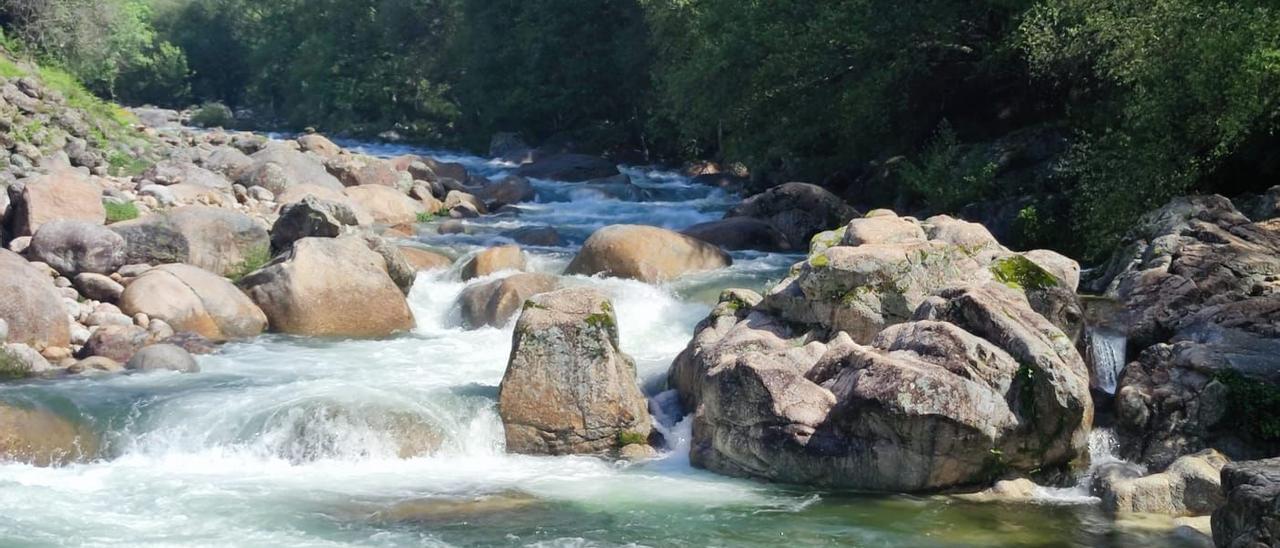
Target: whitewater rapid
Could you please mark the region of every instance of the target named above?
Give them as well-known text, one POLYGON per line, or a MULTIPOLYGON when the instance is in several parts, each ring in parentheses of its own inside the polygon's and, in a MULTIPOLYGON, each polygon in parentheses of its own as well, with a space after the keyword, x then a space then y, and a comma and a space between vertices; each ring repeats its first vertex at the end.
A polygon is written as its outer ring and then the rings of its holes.
MULTIPOLYGON (((724 287, 764 288, 782 277, 799 256, 739 251, 732 268, 657 286, 624 280, 569 277, 567 284, 592 286, 610 295, 618 314, 621 349, 633 357, 671 448, 656 460, 632 465, 585 457, 531 457, 506 454, 495 400, 511 346, 512 326, 463 331, 455 302, 464 287, 511 274, 505 272, 463 284, 454 270, 421 274, 408 298, 417 322, 413 332, 378 341, 307 339, 273 335, 227 345, 218 354, 200 357, 201 374, 152 373, 1 385, 0 400, 36 402, 73 417, 104 436, 104 459, 56 468, 0 463, 0 546, 609 546, 839 544, 894 546, 1095 545, 1098 538, 1119 539, 1093 507, 1096 501, 1080 490, 1045 490, 1042 504, 1024 505, 1014 513, 999 505, 962 504, 944 497, 876 497, 773 485, 721 477, 691 468, 688 457, 690 426, 664 385, 666 371, 724 287)), ((465 221, 466 234, 439 235, 430 223, 411 242, 458 257, 510 240, 502 233, 519 227, 555 226, 569 242, 563 247, 529 248, 533 270, 558 274, 591 231, 609 224, 638 223, 677 229, 721 217, 739 198, 662 170, 626 169, 643 192, 618 199, 614 190, 536 180, 537 203, 521 205, 521 213, 465 221)), ((342 143, 384 157, 412 151, 462 163, 479 175, 498 179, 513 166, 480 158, 387 145, 342 143)))

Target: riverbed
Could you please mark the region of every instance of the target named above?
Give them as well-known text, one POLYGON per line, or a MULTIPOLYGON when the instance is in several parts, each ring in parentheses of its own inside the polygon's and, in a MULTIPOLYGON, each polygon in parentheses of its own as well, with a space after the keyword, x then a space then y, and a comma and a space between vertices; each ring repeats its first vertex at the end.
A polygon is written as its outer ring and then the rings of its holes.
MULTIPOLYGON (((39 402, 103 434, 106 455, 98 461, 53 468, 0 463, 0 546, 754 546, 805 545, 910 546, 1199 546, 1193 537, 1145 527, 1116 525, 1084 488, 1045 488, 1032 504, 971 503, 948 497, 883 496, 825 491, 727 478, 690 467, 687 455, 689 426, 664 386, 667 368, 725 287, 765 288, 783 276, 801 256, 736 251, 734 267, 657 286, 630 281, 571 277, 567 284, 592 286, 610 295, 617 311, 622 349, 636 359, 642 386, 653 402, 670 446, 655 460, 631 465, 584 457, 507 456, 495 401, 510 349, 512 326, 464 331, 454 302, 464 287, 457 269, 421 274, 409 298, 417 328, 387 341, 319 340, 272 335, 227 345, 217 355, 200 356, 200 374, 157 373, 10 384, 0 387, 0 400, 39 402), (439 446, 428 455, 404 457, 405 447, 417 443, 439 446)), ((613 223, 649 224, 677 230, 720 217, 741 198, 722 190, 693 184, 678 173, 643 168, 627 168, 637 188, 534 181, 538 199, 513 212, 465 221, 466 233, 440 235, 435 222, 422 224, 414 244, 459 257, 511 240, 501 234, 516 228, 552 226, 567 240, 563 247, 527 247, 533 270, 559 274, 591 231, 613 223)), ((384 157, 412 152, 463 163, 475 173, 497 179, 514 166, 476 157, 395 145, 342 143, 384 157)), ((1102 432, 1096 458, 1108 459, 1102 432)), ((510 272, 468 282, 483 283, 510 272)))

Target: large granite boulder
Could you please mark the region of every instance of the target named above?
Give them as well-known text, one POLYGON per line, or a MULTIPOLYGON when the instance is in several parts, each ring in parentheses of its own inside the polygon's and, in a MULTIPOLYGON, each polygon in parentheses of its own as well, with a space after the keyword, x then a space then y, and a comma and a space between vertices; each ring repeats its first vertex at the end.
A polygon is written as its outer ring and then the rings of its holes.
POLYGON ((70 327, 67 310, 61 296, 47 272, 33 266, 20 256, 7 250, 0 249, 0 319, 8 325, 7 342, 26 344, 38 350, 50 347, 67 347, 70 343, 70 327))
POLYGON ((10 226, 13 237, 32 236, 43 224, 60 219, 79 220, 96 224, 104 224, 106 215, 102 200, 102 188, 91 177, 75 169, 59 168, 46 174, 24 179, 22 189, 12 207, 10 226))
POLYGON ((732 258, 718 247, 698 239, 658 227, 635 225, 613 225, 599 229, 589 237, 567 268, 566 273, 590 276, 597 275, 638 280, 648 283, 659 283, 673 280, 688 273, 724 268, 732 265, 732 258))
POLYGON ((99 439, 86 429, 49 410, 38 407, 5 403, 0 403, 0 460, 22 462, 37 466, 52 466, 95 458, 99 450, 99 439))
POLYGON ((125 290, 120 301, 120 310, 131 316, 142 313, 153 319, 161 319, 178 331, 193 332, 213 341, 222 341, 256 336, 266 328, 267 319, 264 313, 238 288, 226 279, 190 265, 170 264, 153 268, 131 282, 125 290))
POLYGON ((523 165, 514 172, 519 176, 531 178, 567 182, 583 182, 617 176, 620 172, 614 163, 599 157, 587 155, 570 153, 555 155, 537 159, 532 163, 523 165))
POLYGON ((725 249, 734 250, 785 251, 792 249, 792 244, 782 232, 768 222, 748 217, 732 217, 720 220, 697 224, 682 231, 683 234, 717 245, 725 249))
POLYGON ((308 134, 296 138, 300 148, 303 152, 311 152, 323 158, 330 158, 339 155, 343 149, 324 136, 319 134, 308 134))
POLYGON ((1086 453, 1093 412, 1085 363, 1061 331, 1031 309, 1023 294, 998 283, 946 290, 922 303, 910 321, 883 329, 865 346, 842 332, 826 340, 801 325, 774 317, 751 292, 728 291, 710 317, 698 326, 694 340, 672 367, 670 382, 694 416, 691 460, 695 465, 731 475, 875 491, 927 491, 989 483, 1004 474, 1060 472, 1086 453))
POLYGON ((749 198, 729 212, 725 217, 750 217, 768 222, 781 231, 793 246, 802 246, 819 232, 845 224, 858 214, 855 209, 833 194, 819 186, 805 183, 785 183, 749 198))
POLYGON ((70 277, 80 273, 110 274, 125 263, 126 253, 126 241, 117 233, 99 224, 79 220, 61 219, 46 223, 38 229, 32 238, 27 254, 35 260, 46 263, 65 276, 70 277))
POLYGON ((597 291, 576 287, 538 295, 528 301, 515 328, 511 356, 499 390, 499 410, 505 429, 507 450, 514 453, 558 455, 565 454, 613 454, 631 441, 647 439, 652 428, 646 400, 639 389, 634 362, 619 350, 616 317, 608 299, 597 291))
POLYGON ((244 214, 229 209, 201 206, 188 206, 150 215, 137 219, 111 225, 110 229, 121 235, 126 242, 126 264, 145 263, 152 264, 185 263, 222 275, 237 273, 253 262, 269 254, 270 242, 267 229, 258 222, 244 214))
POLYGON ((282 142, 271 142, 250 156, 254 163, 242 171, 237 181, 247 187, 260 186, 275 194, 279 195, 292 186, 303 184, 313 185, 341 191, 344 185, 329 173, 320 157, 299 151, 282 142))
POLYGON ((1214 512, 1212 520, 1213 537, 1216 546, 1227 548, 1251 548, 1272 547, 1280 545, 1280 457, 1264 460, 1232 463, 1225 466, 1221 473, 1222 485, 1227 497, 1226 504, 1214 512))
POLYGON ((314 336, 349 337, 383 337, 413 328, 413 316, 399 287, 387 272, 385 259, 373 250, 359 237, 308 238, 295 242, 291 249, 261 269, 243 278, 239 284, 267 316, 271 330, 283 333, 314 336))
POLYGON ((131 357, 125 365, 126 369, 136 371, 172 371, 182 373, 193 373, 201 371, 198 364, 190 353, 177 345, 162 343, 148 346, 140 350, 131 357))
POLYGON ((556 276, 540 273, 521 273, 506 278, 468 287, 459 295, 458 301, 463 327, 470 329, 485 327, 502 327, 517 314, 528 299, 536 295, 556 290, 561 284, 556 276))
POLYGON ((390 225, 416 222, 419 214, 425 213, 426 209, 423 203, 412 199, 402 192, 392 187, 377 185, 361 185, 346 188, 344 192, 349 199, 372 216, 375 222, 390 225))
POLYGON ((495 210, 505 205, 510 205, 535 200, 536 192, 528 179, 518 176, 510 176, 497 181, 489 182, 477 190, 476 196, 485 202, 487 209, 495 210))
POLYGON ((227 192, 231 191, 232 183, 222 175, 189 162, 180 160, 167 160, 155 164, 141 175, 142 180, 168 186, 177 185, 184 185, 227 192))

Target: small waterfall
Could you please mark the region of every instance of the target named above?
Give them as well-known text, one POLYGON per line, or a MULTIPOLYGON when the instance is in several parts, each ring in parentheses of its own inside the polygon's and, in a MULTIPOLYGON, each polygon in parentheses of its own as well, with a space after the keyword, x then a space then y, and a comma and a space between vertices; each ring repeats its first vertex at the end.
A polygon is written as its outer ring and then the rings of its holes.
POLYGON ((1119 376, 1126 363, 1127 337, 1119 331, 1108 327, 1091 327, 1089 333, 1089 351, 1093 365, 1094 385, 1108 394, 1115 394, 1119 376))

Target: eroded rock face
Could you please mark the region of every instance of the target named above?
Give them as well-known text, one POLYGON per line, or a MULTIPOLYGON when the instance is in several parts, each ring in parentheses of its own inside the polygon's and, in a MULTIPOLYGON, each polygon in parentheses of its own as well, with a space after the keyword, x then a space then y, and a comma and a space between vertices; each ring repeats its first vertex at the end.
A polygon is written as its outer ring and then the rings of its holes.
POLYGON ((308 238, 295 242, 291 250, 241 280, 240 285, 266 315, 272 331, 301 335, 343 337, 383 337, 413 328, 413 316, 399 288, 386 270, 386 261, 359 237, 308 238))
POLYGON ((857 215, 857 211, 838 197, 819 186, 805 183, 787 183, 772 188, 760 194, 750 197, 729 212, 725 217, 751 217, 768 222, 780 230, 794 246, 801 246, 819 232, 844 224, 857 215))
POLYGON ((7 250, 0 250, 0 317, 8 326, 7 342, 27 344, 37 349, 70 346, 70 329, 66 308, 48 273, 33 266, 20 256, 7 250))
POLYGON ((185 263, 222 275, 227 275, 243 268, 253 258, 269 254, 270 242, 266 228, 248 216, 232 210, 206 206, 187 206, 112 225, 111 229, 122 236, 126 242, 126 264, 145 263, 152 264, 185 263))
POLYGON ((222 341, 256 336, 266 328, 267 319, 264 313, 238 288, 226 279, 190 265, 172 264, 155 267, 131 282, 122 295, 120 306, 123 312, 129 315, 143 313, 153 319, 162 319, 176 330, 193 332, 213 341, 222 341))
POLYGON ((474 329, 486 326, 501 327, 517 314, 528 299, 536 295, 552 291, 559 287, 559 279, 555 276, 539 273, 524 273, 514 275, 503 279, 468 287, 459 295, 458 302, 464 327, 474 329))
POLYGON ((647 439, 652 427, 646 401, 638 386, 634 362, 619 350, 616 318, 611 304, 605 296, 594 290, 578 288, 561 290, 532 297, 526 304, 514 332, 511 357, 499 391, 499 412, 505 426, 507 451, 528 454, 604 454, 618 451, 632 438, 647 439))
POLYGON ((125 263, 126 245, 124 239, 118 234, 99 224, 77 220, 59 219, 44 224, 36 232, 27 251, 33 259, 48 264, 60 273, 69 277, 82 273, 110 274, 125 263))
POLYGON ((732 258, 716 246, 695 238, 657 227, 634 225, 611 225, 598 230, 588 239, 568 267, 565 273, 591 276, 598 275, 638 280, 649 283, 658 283, 673 280, 687 273, 723 268, 732 265, 732 258))
MULTIPOLYGON (((1124 305, 1125 314, 1115 322, 1125 326, 1133 343, 1143 346, 1167 341, 1168 335, 1180 332, 1196 321, 1196 314, 1207 308, 1261 298, 1280 293, 1280 219, 1254 223, 1236 210, 1229 200, 1220 196, 1193 196, 1176 199, 1164 207, 1145 216, 1126 239, 1127 245, 1110 260, 1101 276, 1086 284, 1093 290, 1103 291, 1124 305)), ((1271 334, 1280 332, 1280 328, 1269 326, 1271 334)))
POLYGON ((1129 348, 1141 351, 1138 360, 1126 366, 1120 378, 1116 404, 1124 455, 1161 469, 1181 455, 1213 446, 1235 459, 1259 458, 1276 454, 1280 448, 1275 438, 1258 430, 1263 417, 1244 416, 1256 395, 1280 392, 1280 282, 1280 220, 1252 222, 1222 196, 1193 196, 1176 199, 1143 217, 1127 237, 1125 245, 1086 287, 1104 291, 1121 306, 1111 323, 1129 336, 1129 348))
POLYGON ((989 482, 1005 472, 1059 469, 1085 454, 1092 417, 1087 368, 1062 331, 1034 312, 1020 293, 998 284, 957 288, 922 305, 914 320, 884 329, 865 347, 843 332, 825 341, 750 304, 756 298, 747 292, 728 292, 672 368, 671 383, 695 414, 691 462, 717 472, 782 481, 882 491, 925 491, 989 482))
POLYGON ((1226 504, 1214 512, 1212 520, 1213 538, 1217 546, 1227 548, 1251 548, 1280 545, 1280 457, 1271 459, 1228 464, 1222 471, 1222 485, 1227 497, 1226 504))

